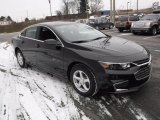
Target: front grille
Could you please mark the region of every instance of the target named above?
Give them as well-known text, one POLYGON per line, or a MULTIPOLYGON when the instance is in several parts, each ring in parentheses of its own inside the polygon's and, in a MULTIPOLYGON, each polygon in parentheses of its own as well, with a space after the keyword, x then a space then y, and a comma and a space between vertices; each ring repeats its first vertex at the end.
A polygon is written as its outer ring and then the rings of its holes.
POLYGON ((146 67, 145 67, 141 69, 137 72, 136 71, 135 76, 136 80, 139 80, 149 77, 150 73, 150 67, 148 66, 146 67))
POLYGON ((149 62, 149 58, 145 59, 133 62, 139 65, 149 62))

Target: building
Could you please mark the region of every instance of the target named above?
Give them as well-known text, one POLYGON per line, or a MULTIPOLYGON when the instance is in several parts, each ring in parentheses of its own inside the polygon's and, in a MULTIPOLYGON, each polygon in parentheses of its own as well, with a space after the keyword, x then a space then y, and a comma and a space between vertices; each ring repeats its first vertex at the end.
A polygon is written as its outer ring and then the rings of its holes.
POLYGON ((13 22, 12 21, 7 19, 8 18, 0 18, 0 25, 9 25, 13 22))
POLYGON ((160 13, 160 6, 158 7, 156 8, 158 9, 154 9, 153 12, 154 13, 160 13))

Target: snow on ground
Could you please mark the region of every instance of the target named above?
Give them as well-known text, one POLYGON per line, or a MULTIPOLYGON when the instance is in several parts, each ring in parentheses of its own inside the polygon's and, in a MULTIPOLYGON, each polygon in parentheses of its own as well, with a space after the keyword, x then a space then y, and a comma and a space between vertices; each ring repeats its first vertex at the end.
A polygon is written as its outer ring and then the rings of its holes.
POLYGON ((147 120, 147 116, 141 109, 134 105, 128 97, 118 97, 114 95, 110 95, 107 97, 102 97, 98 100, 90 98, 85 98, 76 93, 67 81, 61 79, 56 77, 57 76, 52 77, 48 75, 37 70, 32 70, 31 68, 27 68, 23 69, 19 67, 15 58, 13 49, 11 45, 7 43, 1 43, 0 46, 0 120, 91 120, 89 119, 98 120, 112 120, 120 117, 125 118, 126 117, 121 115, 121 112, 125 111, 126 113, 130 115, 134 118, 138 120, 147 120))
POLYGON ((90 118, 85 116, 85 114, 74 105, 74 101, 70 98, 68 91, 68 87, 65 82, 59 80, 55 77, 51 77, 48 75, 29 69, 21 69, 17 63, 16 59, 13 52, 12 46, 6 43, 2 43, 0 46, 0 86, 0 120, 35 120, 73 120, 71 119, 77 120, 82 119, 86 120, 90 118))

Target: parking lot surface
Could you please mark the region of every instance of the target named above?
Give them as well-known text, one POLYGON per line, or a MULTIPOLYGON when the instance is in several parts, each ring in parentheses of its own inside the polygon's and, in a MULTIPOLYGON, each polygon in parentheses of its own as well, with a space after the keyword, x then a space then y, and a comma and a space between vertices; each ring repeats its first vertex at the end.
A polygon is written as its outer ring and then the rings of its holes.
POLYGON ((138 43, 144 46, 149 49, 152 55, 152 74, 150 79, 143 88, 136 92, 124 94, 109 94, 104 90, 99 92, 97 96, 91 98, 87 98, 83 97, 76 93, 70 84, 67 80, 63 75, 57 75, 51 76, 36 69, 32 68, 25 69, 21 69, 18 65, 15 57, 14 56, 12 47, 10 43, 11 38, 18 33, 0 34, 0 57, 1 55, 0 64, 0 120, 23 120, 21 119, 30 120, 82 120, 89 120, 87 119, 96 120, 160 120, 160 63, 160 34, 154 36, 146 35, 134 35, 128 32, 120 33, 115 29, 109 30, 103 30, 104 33, 114 36, 130 40, 138 43))

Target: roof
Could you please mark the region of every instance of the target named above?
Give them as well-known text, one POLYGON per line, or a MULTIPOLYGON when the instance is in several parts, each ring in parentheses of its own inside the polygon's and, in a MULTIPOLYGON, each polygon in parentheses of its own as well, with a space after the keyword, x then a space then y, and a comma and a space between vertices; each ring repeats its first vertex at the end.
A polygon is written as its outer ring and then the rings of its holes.
POLYGON ((39 25, 45 25, 50 26, 63 25, 72 24, 76 22, 72 22, 60 21, 55 21, 57 22, 53 21, 55 22, 47 22, 37 24, 39 25))

